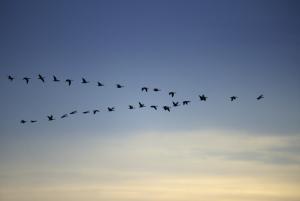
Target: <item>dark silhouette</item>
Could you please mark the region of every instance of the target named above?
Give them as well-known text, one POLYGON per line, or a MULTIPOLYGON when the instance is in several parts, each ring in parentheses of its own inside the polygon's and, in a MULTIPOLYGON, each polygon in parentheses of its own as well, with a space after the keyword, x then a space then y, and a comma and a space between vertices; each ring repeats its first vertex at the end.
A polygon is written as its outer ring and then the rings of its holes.
POLYGON ((91 112, 89 111, 84 111, 83 114, 87 114, 91 112))
POLYGON ((25 124, 27 121, 23 120, 20 121, 21 124, 25 124))
POLYGON ((142 87, 141 91, 142 90, 143 91, 148 92, 148 87, 142 87))
POLYGON ((116 84, 116 87, 119 88, 123 88, 124 86, 120 84, 116 84))
POLYGON ((260 95, 255 99, 259 100, 263 98, 264 98, 263 94, 260 95))
POLYGON ((173 102, 173 107, 175 107, 179 106, 179 102, 174 102, 173 100, 172 104, 173 102))
POLYGON ((139 108, 142 108, 146 106, 140 102, 139 103, 139 108))
POLYGON ((97 82, 97 86, 102 87, 100 86, 104 86, 101 82, 97 82))
POLYGON ((8 78, 11 82, 12 81, 15 79, 13 76, 9 75, 8 78))
POLYGON ((69 86, 70 86, 73 80, 69 79, 66 79, 65 82, 67 82, 69 86))
POLYGON ((129 105, 128 109, 131 109, 129 110, 134 109, 135 109, 135 107, 131 105, 129 105))
POLYGON ((200 101, 206 101, 208 97, 207 97, 203 94, 201 95, 199 95, 200 101))
POLYGON ((162 91, 160 89, 156 88, 153 89, 154 92, 157 92, 162 91))
POLYGON ((114 109, 116 108, 113 107, 109 107, 107 108, 109 112, 116 111, 114 109))
POLYGON ((97 109, 96 109, 92 111, 94 112, 93 113, 94 115, 98 112, 101 112, 97 109))
POLYGON ((175 97, 174 96, 176 92, 171 91, 170 93, 169 91, 169 94, 171 97, 175 97))
POLYGON ((165 111, 169 111, 170 113, 170 107, 168 106, 163 106, 163 108, 165 111))
POLYGON ((151 105, 150 107, 156 110, 157 110, 157 107, 159 107, 155 105, 151 105))
POLYGON ((53 81, 55 82, 59 82, 61 80, 57 79, 57 78, 54 74, 53 76, 53 81))
POLYGON ((69 113, 70 114, 76 114, 78 112, 76 110, 69 113))
POLYGON ((236 100, 238 97, 236 96, 231 96, 230 99, 232 101, 236 100))
POLYGON ((51 116, 47 116, 48 120, 48 121, 52 121, 55 120, 53 116, 54 115, 49 115, 51 116))
POLYGON ((61 116, 61 118, 65 118, 69 115, 67 114, 65 114, 61 116))
POLYGON ((44 78, 40 73, 38 76, 38 80, 39 78, 44 84, 45 80, 45 76, 44 78))
POLYGON ((28 84, 30 79, 32 78, 26 77, 25 77, 22 79, 26 81, 26 84, 28 84))
POLYGON ((187 105, 192 101, 187 100, 185 101, 183 101, 183 105, 187 105))
POLYGON ((38 122, 36 121, 38 120, 32 120, 29 122, 34 123, 38 122))
POLYGON ((90 82, 85 80, 87 79, 83 78, 82 77, 82 82, 80 83, 85 84, 89 83, 90 82))

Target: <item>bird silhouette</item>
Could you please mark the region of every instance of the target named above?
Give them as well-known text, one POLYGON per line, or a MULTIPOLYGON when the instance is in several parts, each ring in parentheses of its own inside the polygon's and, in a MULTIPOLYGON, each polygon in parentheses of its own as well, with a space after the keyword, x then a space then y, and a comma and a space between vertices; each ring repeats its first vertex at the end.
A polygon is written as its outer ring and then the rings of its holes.
POLYGON ((84 111, 83 114, 87 114, 91 112, 89 111, 84 111))
POLYGON ((77 112, 77 110, 73 111, 68 114, 76 114, 77 112))
POLYGON ((89 83, 89 81, 88 81, 84 78, 82 78, 82 82, 80 83, 85 84, 89 83))
POLYGON ((66 79, 65 82, 67 82, 69 86, 70 86, 73 80, 69 79, 66 79))
POLYGON ((142 108, 146 106, 140 102, 139 103, 139 108, 142 108))
POLYGON ((255 99, 259 100, 263 98, 264 98, 263 94, 260 95, 255 99))
POLYGON ((53 76, 53 81, 55 82, 59 82, 61 80, 57 79, 57 78, 54 74, 53 76))
POLYGON ((151 105, 150 107, 156 110, 157 110, 157 107, 159 107, 155 105, 151 105))
POLYGON ((103 86, 104 86, 101 82, 97 82, 97 86, 100 86, 98 87, 103 86))
POLYGON ((40 73, 38 76, 38 80, 39 78, 44 84, 45 80, 45 76, 44 78, 40 73))
POLYGON ((116 84, 116 87, 119 88, 123 88, 124 86, 120 84, 116 84))
POLYGON ((26 84, 28 84, 30 79, 32 78, 26 77, 25 77, 22 79, 26 81, 26 84))
POLYGON ((156 88, 153 89, 154 92, 157 92, 162 91, 160 89, 156 88))
POLYGON ((141 91, 149 92, 148 91, 148 87, 142 87, 141 91))
POLYGON ((93 113, 94 115, 98 112, 101 112, 97 109, 96 109, 92 111, 94 112, 93 113))
POLYGON ((172 104, 173 102, 173 107, 175 107, 179 106, 179 102, 174 102, 173 100, 172 104))
POLYGON ((109 107, 107 108, 109 112, 115 111, 113 110, 116 108, 113 107, 109 107))
POLYGON ((165 111, 169 111, 170 113, 170 107, 168 106, 163 106, 163 108, 165 111))
POLYGON ((65 118, 69 115, 67 114, 65 114, 61 116, 61 118, 65 118))
POLYGON ((131 105, 130 106, 129 104, 128 109, 132 110, 130 109, 135 109, 135 107, 131 105))
POLYGON ((51 116, 47 116, 48 120, 48 121, 52 121, 55 120, 53 116, 54 115, 49 115, 51 116))
POLYGON ((171 91, 170 93, 169 91, 169 94, 171 97, 175 97, 174 96, 176 92, 171 91))
POLYGON ((187 105, 192 101, 187 100, 185 101, 183 101, 183 105, 187 105))
POLYGON ((23 120, 20 121, 21 124, 25 124, 27 121, 23 120))
POLYGON ((236 96, 231 96, 230 99, 232 101, 236 100, 238 97, 236 96))
POLYGON ((32 120, 29 122, 34 123, 38 122, 36 121, 38 120, 32 120))
POLYGON ((8 78, 11 82, 12 81, 15 79, 12 75, 9 75, 8 78))
POLYGON ((200 101, 206 101, 208 97, 207 97, 203 94, 201 95, 199 95, 200 101))

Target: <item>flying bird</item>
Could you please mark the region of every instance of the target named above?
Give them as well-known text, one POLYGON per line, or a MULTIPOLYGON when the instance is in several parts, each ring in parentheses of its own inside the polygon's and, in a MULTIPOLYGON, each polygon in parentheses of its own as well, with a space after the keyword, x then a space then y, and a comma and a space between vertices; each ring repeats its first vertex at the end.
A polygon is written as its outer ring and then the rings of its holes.
POLYGON ((203 94, 201 95, 199 95, 200 101, 206 101, 208 97, 207 97, 203 94))
POLYGON ((172 104, 173 102, 173 107, 175 107, 179 106, 179 102, 174 102, 173 100, 172 104))
POLYGON ((80 83, 85 84, 89 83, 89 81, 88 81, 84 78, 82 78, 82 82, 80 83))
POLYGON ((54 115, 49 115, 51 116, 47 116, 48 120, 48 121, 52 121, 55 120, 53 116, 54 115))
POLYGON ((135 109, 135 107, 131 105, 129 105, 128 109, 135 109))
POLYGON ((20 121, 21 124, 25 124, 27 121, 23 120, 20 121))
POLYGON ((159 107, 155 105, 151 105, 150 107, 156 110, 157 110, 157 107, 159 107))
POLYGON ((65 114, 61 116, 61 118, 65 118, 69 115, 67 114, 65 114))
POLYGON ((26 84, 28 84, 30 79, 32 78, 26 77, 25 77, 22 79, 26 81, 26 84))
POLYGON ((97 86, 100 86, 98 87, 103 86, 104 86, 101 82, 97 82, 97 86))
POLYGON ((70 114, 76 114, 78 112, 76 110, 69 113, 70 114))
POLYGON ((153 91, 155 92, 162 91, 160 89, 156 88, 154 88, 153 91))
POLYGON ((149 92, 148 91, 148 87, 142 87, 141 91, 149 92))
POLYGON ((140 102, 139 103, 139 108, 142 108, 146 106, 140 102))
POLYGON ((263 94, 260 95, 255 99, 259 100, 263 98, 264 98, 263 94))
POLYGON ((230 99, 232 101, 236 100, 238 97, 236 96, 231 96, 230 99))
POLYGON ((185 101, 183 101, 183 105, 187 105, 192 101, 187 100, 185 101))
POLYGON ((169 94, 171 97, 175 97, 174 96, 176 92, 171 91, 170 93, 169 91, 169 94))
POLYGON ((163 106, 163 108, 165 111, 169 111, 170 113, 170 107, 168 106, 163 106))
POLYGON ((36 121, 38 120, 32 120, 29 122, 34 123, 38 122, 36 121))
POLYGON ((94 112, 93 113, 94 115, 98 112, 101 112, 97 109, 96 109, 92 111, 94 112))
POLYGON ((13 76, 9 75, 8 78, 11 82, 12 81, 15 79, 13 76))
POLYGON ((84 111, 83 114, 87 114, 91 112, 89 111, 84 111))
POLYGON ((113 107, 109 107, 107 108, 109 112, 115 111, 113 110, 116 108, 113 107))
POLYGON ((53 76, 53 81, 55 82, 59 82, 61 80, 57 79, 57 78, 54 74, 53 76))
POLYGON ((40 73, 38 76, 38 80, 39 78, 44 84, 45 80, 45 76, 44 78, 40 73))
POLYGON ((124 86, 120 84, 116 84, 116 87, 119 88, 123 88, 124 86))
POLYGON ((67 82, 69 86, 70 86, 73 80, 69 79, 66 79, 65 82, 67 82))

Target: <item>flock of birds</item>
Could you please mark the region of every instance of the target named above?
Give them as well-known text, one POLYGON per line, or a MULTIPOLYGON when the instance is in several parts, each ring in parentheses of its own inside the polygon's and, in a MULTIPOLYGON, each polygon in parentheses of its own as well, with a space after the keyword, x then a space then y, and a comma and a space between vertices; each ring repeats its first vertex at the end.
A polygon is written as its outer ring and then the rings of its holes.
MULTIPOLYGON (((172 106, 168 106, 166 105, 162 106, 162 110, 170 112, 172 107, 176 107, 180 106, 181 103, 177 101, 177 102, 172 101, 172 106)), ((53 77, 52 81, 55 82, 59 82, 64 81, 70 87, 73 81, 72 79, 59 80, 54 74, 53 77)), ((76 110, 69 113, 66 113, 61 116, 57 117, 61 119, 67 118, 69 115, 73 115, 79 112, 76 110)), ((95 109, 90 111, 91 110, 84 111, 81 113, 85 114, 89 114, 91 113, 95 115, 96 114, 101 111, 99 109, 95 109)), ((21 124, 30 123, 34 123, 39 122, 36 120, 21 120, 20 122, 21 124)), ((203 94, 202 95, 198 95, 200 101, 207 101, 208 97, 203 94)), ((38 74, 37 79, 41 81, 43 83, 45 83, 45 77, 40 74, 38 74)), ((32 78, 30 77, 23 77, 22 80, 24 80, 26 84, 30 84, 29 83, 32 78)), ((143 86, 141 89, 142 92, 148 92, 151 88, 143 86)), ((47 115, 48 121, 52 121, 56 120, 53 115, 47 115)), ((87 78, 82 78, 81 81, 82 84, 87 84, 91 82, 86 79, 87 78)), ((183 106, 187 105, 192 101, 188 100, 185 100, 181 102, 183 106)), ((107 107, 107 112, 111 112, 115 111, 115 107, 107 107)), ((167 94, 173 98, 177 92, 171 91, 167 94)), ((237 100, 238 96, 232 96, 230 97, 229 97, 231 102, 237 100)), ((13 75, 8 75, 8 80, 13 81, 16 79, 13 75)), ((260 100, 264 98, 264 94, 260 94, 260 95, 256 97, 256 100, 260 100)), ((157 105, 150 105, 150 107, 154 110, 158 110, 159 106, 157 105)), ((140 102, 138 104, 138 108, 142 108, 146 107, 146 105, 140 102)), ((125 86, 121 84, 115 84, 116 88, 124 88, 125 86)), ((105 85, 97 80, 97 85, 98 87, 102 87, 105 85)), ((136 107, 132 105, 128 105, 128 109, 131 110, 135 109, 136 107)), ((153 92, 158 92, 162 90, 158 88, 153 88, 153 92)))

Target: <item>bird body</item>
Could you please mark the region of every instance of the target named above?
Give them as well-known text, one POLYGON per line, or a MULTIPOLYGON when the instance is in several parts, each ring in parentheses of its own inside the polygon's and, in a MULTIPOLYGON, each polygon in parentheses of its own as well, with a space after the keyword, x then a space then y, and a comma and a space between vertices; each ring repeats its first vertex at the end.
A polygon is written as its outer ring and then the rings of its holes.
POLYGON ((61 80, 57 79, 57 78, 54 74, 53 76, 53 81, 55 82, 59 82, 61 80))
POLYGON ((44 84, 45 80, 45 76, 44 78, 40 73, 38 76, 38 80, 39 78, 44 84))
POLYGON ((139 103, 139 108, 142 108, 146 106, 140 102, 139 103))
POLYGON ((230 99, 232 101, 236 100, 238 97, 236 96, 231 96, 230 99))
POLYGON ((97 82, 97 86, 100 86, 98 87, 103 86, 104 86, 101 82, 97 82))
POLYGON ((12 81, 15 79, 12 75, 9 75, 8 78, 11 82, 12 81))
POLYGON ((157 92, 162 91, 160 89, 156 88, 153 89, 154 92, 157 92))
POLYGON ((187 100, 185 101, 183 101, 183 105, 187 105, 192 101, 187 100))
POLYGON ((113 107, 109 107, 107 108, 109 112, 115 111, 113 110, 116 108, 113 107))
POLYGON ((199 95, 200 101, 206 101, 208 97, 207 97, 203 94, 201 95, 199 95))
POLYGON ((49 115, 51 116, 47 116, 48 120, 48 121, 52 121, 55 120, 53 116, 54 115, 49 115))
POLYGON ((171 97, 175 97, 174 96, 176 92, 171 91, 170 93, 169 91, 169 94, 171 97))
POLYGON ((101 112, 97 109, 95 109, 94 111, 93 109, 93 114, 96 114, 97 112, 101 112))
POLYGON ((26 84, 28 84, 30 79, 32 78, 26 77, 25 77, 22 79, 26 81, 26 84))
POLYGON ((150 107, 156 110, 157 110, 157 107, 159 107, 155 105, 151 105, 150 107))
POLYGON ((76 110, 69 113, 70 114, 76 114, 78 112, 76 110))
POLYGON ((173 102, 173 107, 175 107, 179 106, 179 102, 174 102, 173 100, 172 104, 173 102))
POLYGON ((73 80, 69 79, 66 79, 65 82, 67 82, 69 86, 70 86, 73 80))
POLYGON ((263 98, 264 98, 263 94, 260 95, 255 99, 259 100, 263 98))
POLYGON ((80 83, 85 84, 89 83, 89 81, 88 81, 84 78, 82 78, 82 82, 80 83))
POLYGON ((21 124, 25 124, 27 121, 23 120, 20 121, 21 124))
POLYGON ((116 87, 119 88, 123 88, 124 86, 120 84, 116 84, 116 87))
POLYGON ((148 91, 148 87, 142 87, 141 91, 149 92, 148 91))
POLYGON ((131 105, 130 106, 129 104, 128 109, 135 109, 135 107, 131 105))
POLYGON ((65 118, 69 115, 67 114, 65 114, 61 116, 61 118, 65 118))
POLYGON ((87 114, 91 112, 89 111, 84 111, 83 114, 87 114))
POLYGON ((34 123, 38 122, 36 121, 38 120, 32 120, 29 122, 34 123))
POLYGON ((170 107, 168 106, 163 106, 163 108, 165 111, 169 111, 170 113, 170 107))

